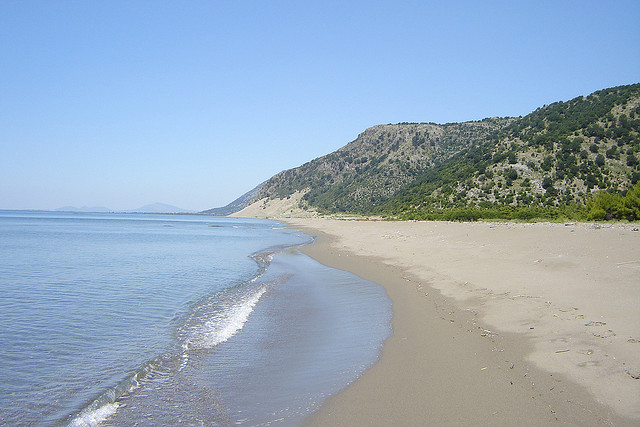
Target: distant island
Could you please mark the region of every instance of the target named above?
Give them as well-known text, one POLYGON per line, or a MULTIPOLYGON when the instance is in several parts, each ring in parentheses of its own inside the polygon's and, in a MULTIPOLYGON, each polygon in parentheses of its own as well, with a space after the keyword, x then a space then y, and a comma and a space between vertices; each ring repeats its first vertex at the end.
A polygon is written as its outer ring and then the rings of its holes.
POLYGON ((185 213, 194 213, 194 212, 171 205, 162 203, 152 203, 134 209, 122 210, 114 210, 104 207, 90 207, 84 206, 79 208, 72 206, 65 206, 54 210, 56 211, 63 212, 73 212, 96 213, 107 213, 111 212, 116 213, 164 213, 168 214, 185 213))
POLYGON ((180 213, 194 213, 194 211, 183 209, 172 205, 161 203, 152 203, 140 207, 136 209, 132 209, 125 211, 132 213, 169 213, 173 214, 180 213))
POLYGON ((60 212, 72 212, 95 213, 103 213, 114 212, 110 209, 102 206, 95 207, 81 206, 83 207, 68 206, 64 206, 53 210, 60 212))

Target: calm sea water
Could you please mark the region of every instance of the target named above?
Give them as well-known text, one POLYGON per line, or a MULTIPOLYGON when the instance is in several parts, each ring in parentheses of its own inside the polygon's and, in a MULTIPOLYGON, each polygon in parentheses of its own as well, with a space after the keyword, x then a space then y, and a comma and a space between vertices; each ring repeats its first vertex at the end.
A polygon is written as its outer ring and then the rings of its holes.
POLYGON ((327 398, 354 380, 377 359, 382 342, 390 335, 390 302, 380 287, 350 274, 325 267, 297 251, 296 246, 310 241, 309 237, 270 221, 173 215, 82 214, 36 212, 0 211, 0 424, 9 425, 297 425, 327 398))

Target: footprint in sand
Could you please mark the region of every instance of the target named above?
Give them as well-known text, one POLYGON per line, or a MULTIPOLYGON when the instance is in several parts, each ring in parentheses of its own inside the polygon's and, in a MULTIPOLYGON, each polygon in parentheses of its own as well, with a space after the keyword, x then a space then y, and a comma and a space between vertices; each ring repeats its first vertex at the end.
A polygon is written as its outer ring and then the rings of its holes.
POLYGON ((597 333, 593 333, 592 335, 599 338, 609 338, 617 335, 616 334, 616 333, 609 329, 609 330, 599 334, 597 333))
POLYGON ((606 325, 606 322, 596 321, 591 321, 587 323, 584 325, 589 327, 593 326, 602 326, 606 325))
POLYGON ((625 373, 635 380, 640 380, 640 370, 637 370, 633 372, 631 370, 627 369, 625 369, 625 373))
POLYGON ((582 367, 588 367, 586 366, 595 367, 600 366, 602 362, 601 361, 591 360, 592 361, 587 361, 580 363, 577 364, 577 366, 582 367))

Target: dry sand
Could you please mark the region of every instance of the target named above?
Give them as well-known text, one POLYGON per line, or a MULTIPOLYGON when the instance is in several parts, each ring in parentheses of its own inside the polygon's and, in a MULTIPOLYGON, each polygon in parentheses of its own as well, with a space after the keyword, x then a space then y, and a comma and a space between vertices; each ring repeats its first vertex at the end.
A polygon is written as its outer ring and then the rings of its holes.
POLYGON ((332 398, 307 422, 311 425, 335 426, 358 425, 640 425, 640 233, 631 225, 473 223, 352 221, 309 218, 284 220, 290 225, 319 236, 317 243, 302 250, 323 263, 352 272, 384 286, 393 303, 393 335, 385 344, 379 361, 351 386, 332 398))

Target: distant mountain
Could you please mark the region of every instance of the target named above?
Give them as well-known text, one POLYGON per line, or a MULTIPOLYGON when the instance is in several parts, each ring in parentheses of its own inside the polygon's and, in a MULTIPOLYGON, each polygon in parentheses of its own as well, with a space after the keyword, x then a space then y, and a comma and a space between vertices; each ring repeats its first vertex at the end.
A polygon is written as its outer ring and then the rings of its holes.
POLYGON ((223 207, 209 209, 199 213, 219 216, 224 216, 232 214, 237 212, 243 209, 248 206, 262 188, 265 183, 261 183, 253 189, 246 193, 227 205, 223 207))
POLYGON ((138 208, 121 211, 117 211, 104 207, 90 207, 84 206, 79 208, 72 206, 65 206, 54 210, 56 211, 65 212, 74 212, 97 213, 115 212, 134 213, 193 213, 193 211, 186 210, 172 205, 160 203, 153 203, 138 208))
POLYGON ((173 214, 178 213, 192 213, 193 211, 186 210, 178 207, 167 204, 161 203, 153 203, 146 205, 142 206, 136 209, 127 210, 126 212, 139 213, 169 213, 173 214))
POLYGON ((640 83, 602 90, 564 102, 560 101, 540 108, 524 117, 510 118, 491 118, 473 122, 441 124, 429 123, 404 123, 375 126, 366 130, 353 141, 336 151, 311 161, 299 167, 279 173, 266 182, 252 201, 285 198, 297 192, 304 193, 300 207, 329 213, 334 212, 387 215, 403 218, 441 218, 441 212, 461 209, 488 210, 509 214, 526 208, 547 212, 568 207, 583 207, 598 191, 625 192, 640 180, 640 83))
POLYGON ((108 208, 104 207, 90 207, 84 206, 79 208, 72 206, 65 206, 60 208, 55 209, 55 211, 66 212, 76 212, 95 213, 99 213, 112 212, 112 210, 108 208))

